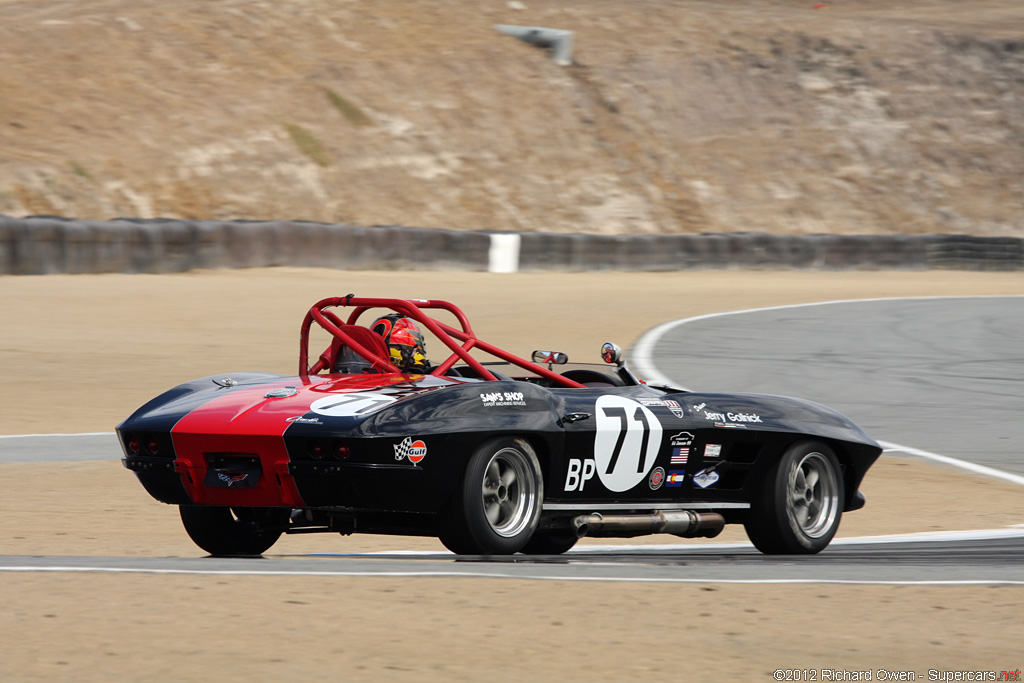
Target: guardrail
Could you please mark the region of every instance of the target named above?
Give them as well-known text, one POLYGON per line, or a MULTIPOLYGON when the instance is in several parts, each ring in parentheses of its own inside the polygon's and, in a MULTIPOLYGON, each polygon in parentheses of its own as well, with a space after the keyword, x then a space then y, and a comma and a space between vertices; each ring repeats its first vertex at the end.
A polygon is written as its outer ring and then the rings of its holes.
POLYGON ((918 269, 1024 270, 1024 242, 1021 238, 956 235, 780 235, 757 233, 722 233, 612 236, 583 234, 450 230, 393 226, 349 226, 296 221, 197 221, 170 219, 122 219, 95 221, 40 216, 20 218, 0 216, 0 274, 96 273, 111 272, 163 273, 202 269, 283 266, 321 267, 352 270, 471 270, 496 272, 617 270, 626 271, 658 271, 767 268, 835 270, 866 269, 918 269))

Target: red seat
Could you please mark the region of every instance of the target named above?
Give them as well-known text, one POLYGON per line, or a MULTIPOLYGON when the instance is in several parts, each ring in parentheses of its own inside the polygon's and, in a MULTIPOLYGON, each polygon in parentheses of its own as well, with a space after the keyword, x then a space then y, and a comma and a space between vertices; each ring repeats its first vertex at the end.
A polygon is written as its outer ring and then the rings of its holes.
POLYGON ((355 325, 342 325, 338 328, 353 341, 376 357, 368 358, 351 347, 347 347, 341 339, 335 338, 331 347, 331 367, 333 371, 358 372, 375 372, 387 371, 390 360, 390 352, 382 337, 367 328, 355 325), (361 367, 360 358, 367 366, 361 367), (343 364, 347 369, 338 370, 343 364))

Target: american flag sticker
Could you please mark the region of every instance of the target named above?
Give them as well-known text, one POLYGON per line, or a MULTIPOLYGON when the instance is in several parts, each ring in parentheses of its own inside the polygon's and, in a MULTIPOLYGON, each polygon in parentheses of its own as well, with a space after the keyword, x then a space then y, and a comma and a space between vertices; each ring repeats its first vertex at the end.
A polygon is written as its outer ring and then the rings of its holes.
POLYGON ((676 447, 672 449, 672 454, 670 460, 670 465, 685 465, 687 462, 690 449, 689 447, 676 447))

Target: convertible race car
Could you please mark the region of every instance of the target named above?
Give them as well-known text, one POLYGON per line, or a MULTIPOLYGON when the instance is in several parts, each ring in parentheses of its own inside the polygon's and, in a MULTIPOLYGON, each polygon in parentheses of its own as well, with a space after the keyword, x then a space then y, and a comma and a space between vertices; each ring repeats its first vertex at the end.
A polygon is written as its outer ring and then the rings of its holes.
POLYGON ((308 311, 301 326, 298 376, 290 377, 264 373, 220 375, 187 382, 149 401, 117 427, 126 465, 155 499, 178 506, 187 534, 212 555, 260 555, 284 533, 336 532, 436 536, 456 554, 563 553, 584 536, 629 537, 662 532, 682 537, 714 537, 729 523, 742 523, 756 548, 777 555, 821 552, 835 535, 842 513, 865 505, 858 485, 882 448, 847 418, 819 404, 792 398, 751 394, 697 393, 644 383, 630 371, 617 344, 603 344, 601 365, 560 370, 568 359, 563 352, 535 351, 527 361, 478 338, 461 310, 446 301, 348 297, 324 298, 308 311), (448 349, 448 358, 434 367, 427 361, 421 326, 448 349), (319 327, 327 348, 310 364, 310 335, 319 327))

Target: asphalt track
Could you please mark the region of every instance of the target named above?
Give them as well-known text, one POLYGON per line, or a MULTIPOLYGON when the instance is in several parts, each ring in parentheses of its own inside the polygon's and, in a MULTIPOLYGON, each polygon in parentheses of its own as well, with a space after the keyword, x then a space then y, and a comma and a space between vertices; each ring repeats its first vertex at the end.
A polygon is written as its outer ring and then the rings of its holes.
MULTIPOLYGON (((1002 472, 1023 474, 1024 352, 1024 297, 877 300, 776 308, 668 322, 644 336, 632 353, 642 375, 694 389, 789 394, 817 400, 845 412, 875 437, 935 451, 1002 472)), ((246 559, 208 558, 0 557, 0 571, 112 572, 345 576, 467 576, 529 579, 747 583, 1024 584, 1024 527, 980 533, 925 534, 836 541, 819 555, 810 557, 767 557, 746 545, 584 547, 553 557, 456 557, 446 553, 413 553, 283 556, 246 559)), ((84 435, 0 437, 0 462, 120 458, 118 444, 109 433, 84 435)))
POLYGON ((822 403, 842 412, 878 440, 899 443, 1024 476, 1024 302, 1024 296, 868 300, 779 307, 697 317, 665 324, 645 335, 633 351, 640 375, 700 391, 747 392, 796 396, 822 403))

